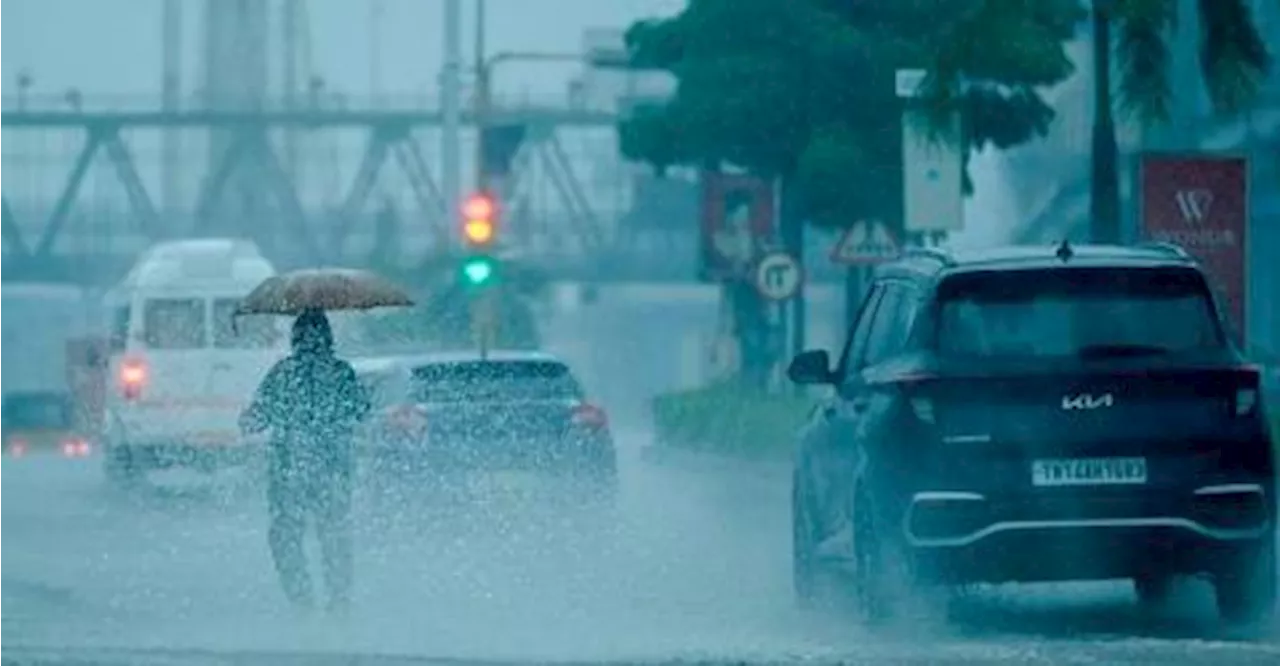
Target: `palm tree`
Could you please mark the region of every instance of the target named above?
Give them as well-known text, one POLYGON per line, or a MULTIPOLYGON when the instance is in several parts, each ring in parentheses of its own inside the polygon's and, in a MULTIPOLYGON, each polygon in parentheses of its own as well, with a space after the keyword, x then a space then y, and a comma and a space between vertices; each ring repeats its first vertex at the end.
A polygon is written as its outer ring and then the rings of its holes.
MULTIPOLYGON (((1091 182, 1091 237, 1094 242, 1114 243, 1120 241, 1120 214, 1119 161, 1111 76, 1114 61, 1119 78, 1119 109, 1146 125, 1167 122, 1173 95, 1170 80, 1170 38, 1179 21, 1179 0, 1093 0, 1090 15, 1093 33, 1095 112, 1092 139, 1091 182)), ((1272 60, 1259 33, 1248 0, 1195 0, 1200 40, 1199 62, 1204 83, 1215 110, 1221 113, 1237 113, 1252 102, 1269 69, 1272 60)))
MULTIPOLYGON (((1063 40, 1074 39, 1074 28, 1086 17, 1092 26, 1095 99, 1091 170, 1092 199, 1091 236, 1096 243, 1120 241, 1120 195, 1115 113, 1117 109, 1148 127, 1168 121, 1173 97, 1171 81, 1171 40, 1180 18, 1179 8, 1185 0, 973 0, 972 17, 936 45, 925 97, 934 111, 956 109, 965 79, 982 83, 983 71, 964 71, 963 62, 982 62, 984 58, 971 55, 990 48, 1003 52, 1013 51, 1028 68, 1029 81, 1040 86, 1059 63, 1063 40), (1118 73, 1118 87, 1112 85, 1112 69, 1118 73), (1007 42, 997 49, 991 43, 996 40, 1007 42)), ((1271 58, 1254 21, 1249 0, 1186 0, 1196 5, 1200 42, 1199 61, 1203 81, 1216 112, 1235 113, 1247 107, 1254 99, 1270 67, 1271 58)), ((934 126, 948 116, 934 113, 934 126)))

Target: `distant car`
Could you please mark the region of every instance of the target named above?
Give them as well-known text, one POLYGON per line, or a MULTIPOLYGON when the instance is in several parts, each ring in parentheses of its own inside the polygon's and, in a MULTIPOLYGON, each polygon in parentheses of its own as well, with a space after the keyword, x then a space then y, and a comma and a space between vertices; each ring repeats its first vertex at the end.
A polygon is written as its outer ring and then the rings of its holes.
POLYGON ((517 470, 568 475, 605 491, 616 486, 616 453, 605 410, 589 401, 578 381, 564 362, 546 353, 515 351, 490 352, 482 359, 475 353, 454 353, 354 363, 358 373, 372 391, 375 410, 364 439, 367 453, 377 461, 440 474, 467 471, 517 470))
POLYGON ((1236 350, 1202 269, 1180 249, 1168 245, 1063 247, 1013 248, 966 254, 915 250, 879 268, 834 370, 825 351, 807 351, 795 358, 787 374, 797 383, 834 385, 834 394, 815 410, 801 437, 793 478, 793 570, 796 593, 806 603, 819 598, 836 570, 849 576, 864 613, 885 618, 904 591, 937 584, 1130 579, 1141 603, 1161 601, 1178 575, 1204 575, 1213 583, 1219 612, 1228 621, 1259 619, 1273 611, 1276 594, 1276 467, 1259 388, 1260 372, 1236 350))
POLYGON ((80 458, 89 456, 92 452, 92 444, 86 436, 76 431, 70 396, 64 393, 48 392, 24 392, 4 394, 2 410, 3 448, 6 455, 15 459, 31 455, 59 455, 69 458, 80 458))

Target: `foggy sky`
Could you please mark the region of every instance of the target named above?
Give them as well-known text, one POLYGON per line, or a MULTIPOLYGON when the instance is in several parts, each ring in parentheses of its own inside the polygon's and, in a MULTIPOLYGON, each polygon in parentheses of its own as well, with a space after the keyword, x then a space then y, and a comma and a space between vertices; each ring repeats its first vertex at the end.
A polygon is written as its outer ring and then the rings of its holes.
MULTIPOLYGON (((35 80, 31 95, 58 95, 75 86, 88 97, 95 95, 158 97, 160 88, 162 0, 10 0, 4 7, 0 45, 4 94, 13 94, 19 72, 26 68, 35 80)), ((441 55, 443 0, 308 0, 314 69, 327 80, 329 88, 357 96, 371 93, 371 7, 381 2, 379 87, 381 94, 435 94, 441 55)), ((684 6, 682 0, 488 0, 488 51, 511 50, 578 51, 585 27, 625 26, 637 18, 674 13, 684 6)), ((565 64, 513 65, 504 69, 498 86, 503 93, 558 93, 579 67, 565 64)), ((184 92, 191 93, 197 86, 201 38, 197 23, 203 13, 203 0, 185 0, 184 92)), ((464 23, 463 58, 471 59, 474 2, 463 0, 464 23)), ((278 32, 271 37, 278 53, 278 32)))

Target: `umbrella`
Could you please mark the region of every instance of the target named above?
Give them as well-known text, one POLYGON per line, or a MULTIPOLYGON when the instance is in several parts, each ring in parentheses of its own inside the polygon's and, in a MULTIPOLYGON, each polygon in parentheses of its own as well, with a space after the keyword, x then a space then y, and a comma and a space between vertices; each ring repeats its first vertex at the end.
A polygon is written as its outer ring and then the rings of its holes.
POLYGON ((399 286, 372 272, 356 269, 311 269, 290 272, 267 278, 242 300, 236 311, 236 315, 260 314, 298 315, 307 310, 360 310, 382 307, 413 306, 414 302, 399 286))

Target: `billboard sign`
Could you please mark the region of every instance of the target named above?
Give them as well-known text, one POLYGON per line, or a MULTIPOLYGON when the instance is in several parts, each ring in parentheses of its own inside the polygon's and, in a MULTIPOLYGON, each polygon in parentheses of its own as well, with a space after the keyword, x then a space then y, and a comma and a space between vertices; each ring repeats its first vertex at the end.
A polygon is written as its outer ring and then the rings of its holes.
POLYGON ((775 197, 772 183, 750 175, 703 171, 701 181, 700 231, 700 278, 704 280, 750 279, 755 263, 775 234, 775 197))
POLYGON ((1139 166, 1140 221, 1142 237, 1147 240, 1173 243, 1182 247, 1199 261, 1213 282, 1223 306, 1242 342, 1246 327, 1248 228, 1248 163, 1245 157, 1207 154, 1155 154, 1142 154, 1139 166))

